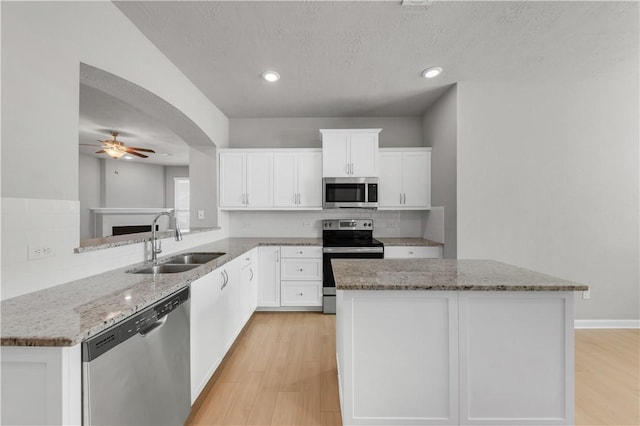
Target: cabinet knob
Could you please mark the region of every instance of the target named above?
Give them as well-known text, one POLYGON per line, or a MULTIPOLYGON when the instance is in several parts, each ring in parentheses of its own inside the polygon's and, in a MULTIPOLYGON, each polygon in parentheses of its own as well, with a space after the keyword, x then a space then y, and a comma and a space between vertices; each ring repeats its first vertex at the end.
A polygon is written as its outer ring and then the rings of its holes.
POLYGON ((303 251, 300 251, 297 253, 302 254, 303 254, 303 251))
POLYGON ((299 272, 303 272, 303 269, 301 268, 300 267, 299 272))
POLYGON ((302 293, 298 293, 299 296, 303 296, 305 294, 301 292, 302 293))
POLYGON ((413 251, 409 251, 409 254, 414 254, 414 252, 413 251))

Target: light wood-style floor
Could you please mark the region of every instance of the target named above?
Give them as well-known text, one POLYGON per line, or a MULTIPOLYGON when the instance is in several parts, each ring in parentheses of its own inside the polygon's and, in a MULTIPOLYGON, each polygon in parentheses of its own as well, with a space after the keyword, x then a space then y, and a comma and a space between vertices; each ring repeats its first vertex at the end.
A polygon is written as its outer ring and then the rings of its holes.
MULTIPOLYGON (((253 317, 194 406, 186 425, 341 425, 335 358, 335 316, 316 313, 276 313, 256 312, 253 317)), ((576 425, 640 425, 640 330, 576 330, 576 398, 575 405, 576 425)))

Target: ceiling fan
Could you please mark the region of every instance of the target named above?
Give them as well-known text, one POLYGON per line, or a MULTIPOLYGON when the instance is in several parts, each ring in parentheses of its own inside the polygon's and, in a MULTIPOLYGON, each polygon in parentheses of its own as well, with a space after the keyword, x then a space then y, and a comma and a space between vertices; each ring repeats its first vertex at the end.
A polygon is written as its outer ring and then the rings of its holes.
MULTIPOLYGON (((154 150, 143 148, 129 147, 117 139, 119 133, 114 131, 115 132, 111 132, 113 139, 97 140, 102 143, 102 149, 96 152, 96 154, 100 154, 104 153, 108 154, 111 158, 116 159, 120 158, 126 154, 134 155, 143 158, 148 158, 148 156, 137 151, 152 153, 156 153, 154 150)), ((96 145, 81 144, 81 145, 96 146, 96 145)))

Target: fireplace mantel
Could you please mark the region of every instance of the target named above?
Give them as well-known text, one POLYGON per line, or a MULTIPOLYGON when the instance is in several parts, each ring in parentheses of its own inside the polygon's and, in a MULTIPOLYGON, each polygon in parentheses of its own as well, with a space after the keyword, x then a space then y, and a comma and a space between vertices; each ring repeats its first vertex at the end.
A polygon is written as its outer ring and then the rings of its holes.
POLYGON ((160 207, 158 208, 91 208, 90 210, 95 214, 157 214, 163 212, 167 212, 171 213, 175 210, 172 208, 164 208, 160 207))

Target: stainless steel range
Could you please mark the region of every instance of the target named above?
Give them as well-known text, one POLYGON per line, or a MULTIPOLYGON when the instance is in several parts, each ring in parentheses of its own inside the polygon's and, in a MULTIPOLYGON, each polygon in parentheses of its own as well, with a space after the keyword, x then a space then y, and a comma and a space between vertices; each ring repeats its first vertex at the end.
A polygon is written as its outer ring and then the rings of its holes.
POLYGON ((334 219, 332 220, 323 220, 323 312, 335 314, 336 310, 336 289, 331 264, 331 259, 344 258, 384 258, 384 247, 383 243, 373 238, 373 219, 334 219))

